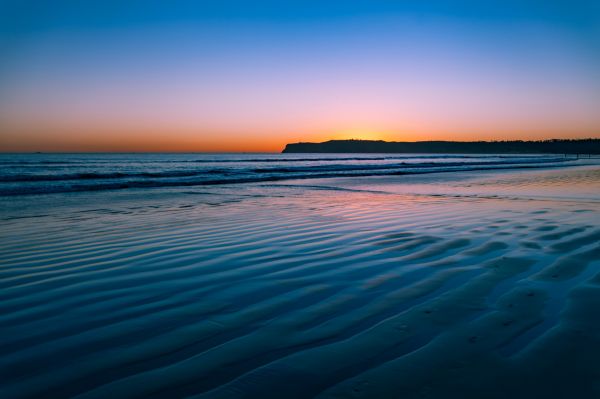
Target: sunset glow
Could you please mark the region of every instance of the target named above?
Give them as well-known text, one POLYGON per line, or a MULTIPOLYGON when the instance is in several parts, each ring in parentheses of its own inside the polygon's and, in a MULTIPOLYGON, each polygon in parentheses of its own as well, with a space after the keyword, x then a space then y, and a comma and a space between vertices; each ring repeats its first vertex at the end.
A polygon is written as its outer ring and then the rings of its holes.
POLYGON ((560 1, 456 2, 453 8, 442 2, 340 2, 254 2, 228 1, 211 4, 177 1, 179 7, 152 2, 99 2, 94 6, 65 1, 0 6, 0 39, 3 63, 0 67, 0 150, 6 151, 280 151, 286 143, 348 138, 383 140, 491 140, 600 137, 600 40, 598 5, 582 0, 563 8, 560 1))

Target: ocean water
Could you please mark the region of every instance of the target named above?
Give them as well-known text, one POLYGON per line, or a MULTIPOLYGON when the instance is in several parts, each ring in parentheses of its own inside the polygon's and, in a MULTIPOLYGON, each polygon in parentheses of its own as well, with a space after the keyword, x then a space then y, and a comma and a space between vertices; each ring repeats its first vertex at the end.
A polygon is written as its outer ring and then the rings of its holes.
POLYGON ((600 162, 547 156, 495 156, 206 154, 5 154, 0 157, 0 398, 326 398, 355 397, 400 398, 600 398, 598 363, 600 351, 600 162))
POLYGON ((115 190, 143 188, 207 186, 315 178, 382 176, 430 173, 434 172, 482 170, 566 165, 577 161, 559 156, 461 155, 335 154, 0 154, 0 196, 87 191, 115 190))

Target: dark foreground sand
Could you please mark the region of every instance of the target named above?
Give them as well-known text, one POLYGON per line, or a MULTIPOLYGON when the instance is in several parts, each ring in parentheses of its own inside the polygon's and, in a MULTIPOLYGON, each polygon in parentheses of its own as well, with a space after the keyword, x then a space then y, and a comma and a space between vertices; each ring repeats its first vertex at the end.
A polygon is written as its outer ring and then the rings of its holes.
POLYGON ((109 194, 50 205, 51 199, 39 200, 43 207, 3 212, 0 251, 0 398, 46 397, 117 398, 157 397, 232 398, 376 397, 405 398, 598 398, 600 389, 600 167, 581 168, 483 174, 458 178, 443 177, 367 179, 321 184, 313 181, 234 188, 208 193, 191 192, 110 200, 109 194))

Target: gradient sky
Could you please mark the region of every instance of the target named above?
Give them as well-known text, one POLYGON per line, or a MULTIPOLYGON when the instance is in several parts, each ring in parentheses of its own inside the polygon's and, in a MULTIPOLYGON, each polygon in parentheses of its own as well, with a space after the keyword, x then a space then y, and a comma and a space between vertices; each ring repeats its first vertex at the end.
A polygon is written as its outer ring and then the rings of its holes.
POLYGON ((600 2, 596 0, 408 1, 296 0, 134 1, 0 0, 0 151, 279 151, 288 142, 349 138, 407 140, 537 139, 541 138, 600 137, 600 2))

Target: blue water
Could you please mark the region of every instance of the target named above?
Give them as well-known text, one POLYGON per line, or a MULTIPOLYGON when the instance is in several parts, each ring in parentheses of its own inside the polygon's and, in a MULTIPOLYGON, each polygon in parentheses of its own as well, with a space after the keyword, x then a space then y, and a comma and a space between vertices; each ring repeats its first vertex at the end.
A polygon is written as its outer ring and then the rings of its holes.
POLYGON ((500 155, 448 155, 348 154, 37 154, 0 154, 0 196, 145 188, 204 186, 314 178, 327 178, 351 176, 396 175, 470 170, 543 167, 568 164, 571 160, 560 157, 527 155, 520 156, 500 155))

